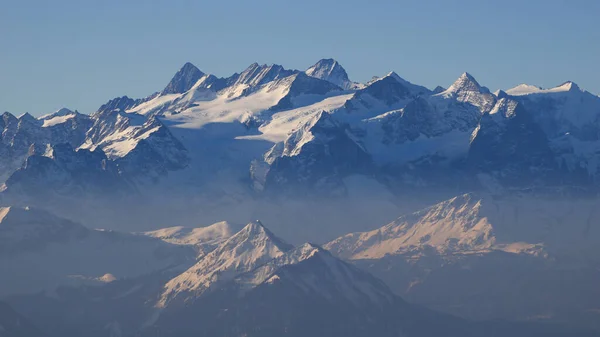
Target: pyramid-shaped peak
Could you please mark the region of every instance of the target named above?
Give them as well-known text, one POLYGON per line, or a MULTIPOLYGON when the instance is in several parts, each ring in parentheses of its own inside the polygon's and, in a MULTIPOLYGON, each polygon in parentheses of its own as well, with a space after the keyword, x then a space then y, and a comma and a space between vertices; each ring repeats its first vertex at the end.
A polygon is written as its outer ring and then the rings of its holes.
POLYGON ((2 115, 2 117, 5 121, 12 120, 12 121, 17 120, 17 117, 12 114, 9 112, 4 112, 2 115))
POLYGON ((482 88, 472 75, 466 72, 465 72, 446 90, 449 92, 460 92, 464 91, 481 92, 482 88))
POLYGON ((285 251, 290 249, 293 247, 287 243, 283 240, 278 237, 263 225, 261 221, 256 220, 249 223, 238 232, 229 238, 225 244, 225 245, 238 244, 241 242, 249 241, 256 242, 263 241, 267 241, 271 242, 280 249, 285 251))
POLYGON ((246 229, 254 231, 266 231, 266 229, 265 227, 260 220, 255 220, 248 223, 245 228, 246 229))
POLYGON ((195 71, 199 70, 195 65, 190 62, 186 62, 182 68, 180 69, 183 71, 195 71))
POLYGON ((345 69, 335 59, 329 58, 327 59, 322 59, 310 67, 305 71, 306 75, 323 80, 327 81, 336 85, 344 89, 351 89, 357 86, 349 80, 348 74, 345 69))
POLYGON ((383 77, 391 77, 395 79, 400 82, 405 81, 394 71, 389 72, 386 76, 383 77))
POLYGON ((33 116, 27 112, 17 118, 21 121, 35 123, 39 121, 33 116))
POLYGON ((189 90, 199 79, 205 75, 202 71, 199 70, 196 66, 189 62, 187 62, 174 76, 169 83, 162 92, 163 95, 170 94, 183 93, 189 90))
POLYGON ((159 307, 163 307, 173 299, 182 295, 184 299, 200 296, 209 289, 254 269, 278 257, 282 256, 293 247, 278 238, 262 225, 261 221, 252 221, 241 230, 201 259, 193 266, 183 273, 167 283, 158 305, 159 307))

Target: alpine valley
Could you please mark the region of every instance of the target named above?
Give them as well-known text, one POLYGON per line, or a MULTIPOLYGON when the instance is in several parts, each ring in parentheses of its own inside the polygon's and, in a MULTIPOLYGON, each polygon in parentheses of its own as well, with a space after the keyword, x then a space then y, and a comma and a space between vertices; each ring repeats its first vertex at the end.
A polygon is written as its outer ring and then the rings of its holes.
POLYGON ((353 82, 338 61, 324 58, 304 71, 257 63, 224 79, 186 63, 163 89, 143 98, 116 97, 88 115, 65 108, 37 118, 27 113, 18 117, 6 111, 0 120, 0 304, 0 337, 119 336, 312 336, 600 336, 600 98, 569 81, 549 89, 526 84, 492 92, 466 72, 447 88, 431 89, 412 83, 393 72, 364 83, 353 82))

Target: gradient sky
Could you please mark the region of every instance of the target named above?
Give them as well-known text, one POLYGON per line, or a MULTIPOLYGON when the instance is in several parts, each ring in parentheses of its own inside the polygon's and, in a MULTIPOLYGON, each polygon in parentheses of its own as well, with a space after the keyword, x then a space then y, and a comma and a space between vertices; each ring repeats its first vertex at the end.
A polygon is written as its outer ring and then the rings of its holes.
POLYGON ((91 113, 109 99, 118 96, 143 97, 163 88, 175 72, 188 60, 205 72, 224 77, 242 70, 253 62, 281 64, 287 68, 305 69, 320 58, 333 57, 345 67, 352 79, 361 82, 393 70, 409 81, 433 88, 437 85, 448 86, 465 70, 492 90, 527 83, 549 88, 570 79, 592 93, 600 94, 600 0, 502 0, 376 1, 277 0, 203 1, 64 0, 10 1, 0 1, 0 111, 40 115, 65 107, 91 113))

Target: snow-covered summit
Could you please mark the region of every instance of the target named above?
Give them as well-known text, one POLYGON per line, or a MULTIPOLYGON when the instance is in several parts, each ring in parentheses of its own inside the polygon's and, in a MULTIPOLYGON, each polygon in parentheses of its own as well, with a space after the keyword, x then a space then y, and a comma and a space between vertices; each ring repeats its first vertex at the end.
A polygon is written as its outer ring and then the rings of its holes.
POLYGON ((552 88, 546 89, 539 87, 531 85, 525 84, 521 84, 505 91, 510 95, 515 96, 520 96, 536 94, 545 94, 560 93, 577 91, 581 91, 580 87, 575 83, 571 81, 567 81, 562 84, 552 88))
POLYGON ((481 92, 482 87, 472 75, 466 72, 464 72, 445 92, 451 92, 455 93, 463 91, 472 92, 481 92))
POLYGON ((496 98, 486 87, 481 86, 471 74, 465 72, 446 90, 438 94, 434 95, 434 97, 442 97, 455 99, 459 102, 469 104, 478 108, 482 114, 490 110, 493 106, 495 104, 496 98))
POLYGON ((250 223, 211 252, 203 257, 193 266, 180 275, 169 281, 165 286, 158 306, 164 306, 175 299, 185 301, 196 298, 224 282, 231 280, 241 273, 249 271, 289 251, 292 247, 277 237, 267 229, 258 220, 250 223))
POLYGON ((308 68, 305 72, 307 75, 313 77, 328 81, 346 90, 350 90, 359 88, 360 84, 355 83, 351 82, 345 70, 336 60, 330 58, 328 59, 322 59, 312 66, 308 68))
POLYGON ((347 234, 324 245, 324 247, 340 257, 352 259, 379 259, 389 255, 402 255, 418 257, 427 252, 448 256, 455 256, 496 252, 533 255, 538 256, 583 256, 597 250, 595 246, 600 240, 600 236, 591 234, 591 228, 586 229, 588 220, 594 222, 597 217, 591 202, 576 201, 570 202, 559 200, 538 200, 525 197, 497 199, 489 195, 470 193, 454 197, 419 211, 401 216, 396 220, 378 229, 366 232, 347 234))

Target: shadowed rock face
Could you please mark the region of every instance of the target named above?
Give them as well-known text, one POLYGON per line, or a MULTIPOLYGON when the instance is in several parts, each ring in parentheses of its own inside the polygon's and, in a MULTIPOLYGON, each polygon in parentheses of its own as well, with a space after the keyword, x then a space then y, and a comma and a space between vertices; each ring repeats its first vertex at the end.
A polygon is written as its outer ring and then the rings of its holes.
POLYGON ((169 83, 162 92, 162 94, 174 94, 183 93, 187 91, 192 88, 195 83, 205 74, 192 64, 188 62, 178 71, 169 83))
POLYGON ((341 88, 346 90, 353 89, 356 85, 349 80, 348 75, 345 70, 336 60, 332 59, 322 59, 312 66, 307 69, 305 73, 309 76, 324 80, 334 84, 341 88))

